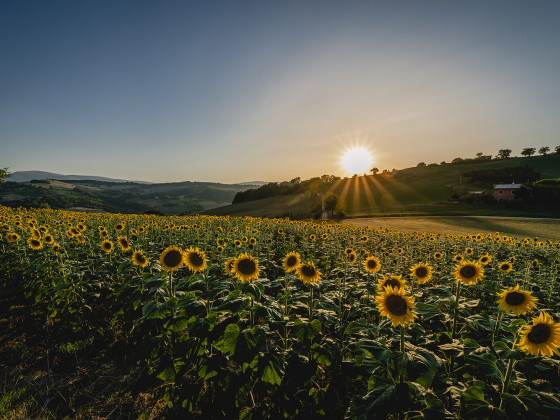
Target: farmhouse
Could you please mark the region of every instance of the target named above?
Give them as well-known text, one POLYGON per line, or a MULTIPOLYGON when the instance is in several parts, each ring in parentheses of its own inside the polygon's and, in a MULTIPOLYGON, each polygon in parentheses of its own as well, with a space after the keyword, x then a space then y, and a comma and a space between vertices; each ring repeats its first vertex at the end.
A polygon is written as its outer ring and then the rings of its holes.
POLYGON ((493 196, 495 200, 511 200, 515 198, 514 191, 519 190, 523 184, 495 184, 493 188, 493 196))

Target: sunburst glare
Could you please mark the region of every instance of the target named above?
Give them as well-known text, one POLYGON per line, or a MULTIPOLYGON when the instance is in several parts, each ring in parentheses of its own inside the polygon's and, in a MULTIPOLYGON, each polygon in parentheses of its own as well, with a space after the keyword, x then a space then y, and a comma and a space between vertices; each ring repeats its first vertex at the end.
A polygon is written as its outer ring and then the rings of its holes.
POLYGON ((341 162, 343 168, 347 171, 348 175, 352 175, 356 174, 361 175, 370 171, 372 167, 373 158, 369 150, 364 147, 360 146, 356 146, 347 150, 342 157, 341 162))

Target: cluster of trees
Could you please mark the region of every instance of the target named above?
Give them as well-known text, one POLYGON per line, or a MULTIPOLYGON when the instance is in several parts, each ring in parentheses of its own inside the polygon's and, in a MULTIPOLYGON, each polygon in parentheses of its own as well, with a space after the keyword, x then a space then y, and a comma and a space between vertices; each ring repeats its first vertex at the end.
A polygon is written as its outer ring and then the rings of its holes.
POLYGON ((540 178, 540 173, 528 166, 521 166, 517 167, 510 167, 495 169, 485 169, 468 172, 463 175, 469 178, 471 183, 485 187, 489 187, 496 183, 505 182, 532 183, 540 178))
POLYGON ((257 200, 283 194, 294 194, 303 193, 309 191, 316 193, 320 191, 323 184, 333 183, 341 179, 339 177, 332 175, 324 175, 320 177, 316 177, 303 181, 298 177, 291 180, 279 183, 274 182, 266 184, 258 188, 245 190, 237 193, 233 200, 233 204, 257 200))
POLYGON ((554 205, 552 206, 560 205, 560 178, 556 178, 554 179, 544 179, 536 181, 530 185, 526 185, 514 192, 515 197, 520 200, 527 203, 533 203, 543 205, 554 205))
MULTIPOLYGON (((462 158, 458 157, 453 159, 450 163, 453 164, 459 164, 463 163, 476 162, 488 160, 492 160, 494 158, 490 155, 485 155, 481 152, 477 153, 475 158, 462 158)), ((494 159, 506 159, 511 157, 512 149, 500 149, 494 159)), ((533 155, 537 152, 537 148, 525 148, 521 151, 521 155, 525 157, 529 157, 533 155)), ((546 146, 538 149, 539 154, 544 156, 551 152, 550 147, 546 146)), ((437 164, 433 163, 426 165, 426 162, 418 162, 417 167, 433 166, 437 166, 437 164)), ((560 154, 560 146, 556 146, 554 150, 554 154, 560 154)), ((442 161, 439 165, 444 165, 448 162, 442 161)))

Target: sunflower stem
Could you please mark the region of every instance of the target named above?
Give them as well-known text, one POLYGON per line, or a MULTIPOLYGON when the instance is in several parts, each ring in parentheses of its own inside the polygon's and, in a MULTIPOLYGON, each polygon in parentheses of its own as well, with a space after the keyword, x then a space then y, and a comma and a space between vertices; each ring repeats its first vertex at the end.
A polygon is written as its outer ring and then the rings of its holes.
MULTIPOLYGON (((502 389, 502 394, 506 393, 508 390, 511 379, 514 363, 515 365, 515 360, 511 357, 508 362, 508 363, 502 389)), ((502 397, 500 401, 499 409, 503 409, 504 401, 502 397)))
POLYGON ((499 328, 499 326, 504 314, 502 311, 498 316, 496 323, 493 329, 491 343, 494 344, 496 334, 499 328))
POLYGON ((313 316, 313 310, 312 312, 313 306, 313 287, 314 286, 310 285, 310 295, 311 293, 309 304, 309 321, 311 321, 313 316))
POLYGON ((455 299, 455 309, 452 327, 452 339, 456 338, 455 337, 457 320, 458 319, 459 307, 459 301, 461 289, 461 283, 459 280, 457 283, 457 287, 455 299))

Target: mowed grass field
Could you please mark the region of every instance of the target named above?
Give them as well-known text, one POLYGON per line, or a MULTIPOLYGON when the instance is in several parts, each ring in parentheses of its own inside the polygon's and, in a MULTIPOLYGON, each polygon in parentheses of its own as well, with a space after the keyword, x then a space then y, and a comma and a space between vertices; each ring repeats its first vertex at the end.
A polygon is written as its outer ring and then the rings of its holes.
POLYGON ((343 223, 358 227, 384 228, 397 231, 420 232, 465 235, 483 233, 485 234, 499 232, 504 235, 519 237, 537 237, 542 240, 560 241, 560 219, 539 219, 504 217, 474 217, 452 216, 423 216, 421 217, 375 217, 348 219, 343 221, 343 223))

